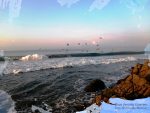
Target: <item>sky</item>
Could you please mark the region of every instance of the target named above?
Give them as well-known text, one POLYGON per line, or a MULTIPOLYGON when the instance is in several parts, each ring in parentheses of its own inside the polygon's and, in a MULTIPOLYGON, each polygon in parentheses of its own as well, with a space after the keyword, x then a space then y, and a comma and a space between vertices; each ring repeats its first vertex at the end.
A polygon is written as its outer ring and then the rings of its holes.
POLYGON ((70 48, 80 48, 78 44, 81 46, 87 43, 89 48, 96 48, 96 45, 100 45, 104 49, 120 51, 133 50, 144 50, 144 48, 150 41, 150 22, 149 24, 150 16, 149 12, 150 8, 150 0, 37 0, 0 0, 0 49, 5 50, 22 50, 45 49, 60 49, 65 48, 67 43, 69 43, 70 48), (102 37, 101 41, 99 37, 102 37))

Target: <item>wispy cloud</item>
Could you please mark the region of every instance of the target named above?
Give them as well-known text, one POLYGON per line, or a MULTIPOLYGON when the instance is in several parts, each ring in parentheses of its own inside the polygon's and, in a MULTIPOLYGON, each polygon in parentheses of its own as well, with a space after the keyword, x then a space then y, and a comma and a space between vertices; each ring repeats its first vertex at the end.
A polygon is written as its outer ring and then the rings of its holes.
POLYGON ((89 9, 89 11, 92 11, 96 9, 100 10, 107 6, 111 0, 95 0, 92 4, 89 9))
POLYGON ((12 22, 14 18, 18 17, 20 13, 22 0, 0 0, 0 8, 3 9, 8 8, 9 10, 9 22, 12 22))
POLYGON ((143 11, 145 7, 145 6, 148 2, 150 0, 121 0, 121 3, 125 4, 127 8, 131 9, 133 14, 139 12, 143 11))
POLYGON ((0 0, 0 7, 1 9, 5 9, 7 7, 10 0, 0 0))
POLYGON ((145 6, 148 2, 150 0, 120 0, 122 4, 123 3, 130 11, 131 9, 131 12, 133 16, 134 17, 137 24, 137 28, 141 28, 142 16, 141 16, 143 11, 144 11, 145 6))
POLYGON ((60 5, 63 6, 67 6, 68 8, 72 6, 74 4, 80 1, 81 0, 57 0, 60 5))

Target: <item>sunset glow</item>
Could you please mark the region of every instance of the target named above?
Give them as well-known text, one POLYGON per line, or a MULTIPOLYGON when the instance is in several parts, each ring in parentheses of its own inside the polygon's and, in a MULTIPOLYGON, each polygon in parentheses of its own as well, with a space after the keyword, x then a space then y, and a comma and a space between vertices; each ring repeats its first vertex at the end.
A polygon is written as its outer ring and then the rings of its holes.
POLYGON ((120 43, 116 43, 120 41, 130 42, 130 40, 140 40, 133 44, 134 46, 141 45, 143 48, 149 40, 150 33, 148 32, 150 24, 149 25, 150 16, 149 11, 150 9, 149 4, 150 4, 149 0, 144 0, 144 2, 140 2, 137 0, 137 5, 133 7, 128 7, 131 5, 129 1, 128 2, 124 2, 121 0, 112 1, 114 0, 107 0, 103 2, 95 0, 92 4, 90 0, 85 3, 84 1, 76 0, 75 1, 69 0, 68 1, 58 0, 59 1, 54 0, 48 1, 50 0, 40 0, 37 2, 34 0, 23 0, 15 3, 17 8, 15 13, 10 8, 9 4, 13 5, 13 1, 9 0, 8 4, 3 5, 5 4, 0 0, 0 48, 6 50, 12 50, 35 49, 41 48, 45 49, 56 48, 60 48, 64 47, 68 43, 72 43, 75 47, 78 42, 86 43, 90 43, 95 45, 97 41, 100 36, 104 37, 102 42, 104 42, 104 46, 108 47, 113 45, 114 41, 118 46, 120 46, 120 43), (144 38, 145 40, 142 42, 139 41, 144 38), (9 9, 9 14, 7 10, 7 9, 9 9), (111 43, 112 45, 106 45, 111 43), (60 45, 59 47, 56 45, 60 45))

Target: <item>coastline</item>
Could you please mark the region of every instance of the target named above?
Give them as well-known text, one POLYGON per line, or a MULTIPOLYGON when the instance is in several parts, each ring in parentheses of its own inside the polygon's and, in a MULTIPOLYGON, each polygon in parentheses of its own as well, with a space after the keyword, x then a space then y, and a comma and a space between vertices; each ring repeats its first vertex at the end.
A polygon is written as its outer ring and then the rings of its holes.
POLYGON ((96 96, 94 100, 93 101, 93 106, 92 104, 89 108, 88 106, 85 111, 81 112, 76 112, 79 113, 93 112, 95 113, 107 111, 108 112, 116 111, 116 109, 119 113, 119 109, 120 110, 125 113, 127 112, 140 111, 146 113, 148 113, 149 106, 150 94, 150 70, 149 63, 150 63, 147 59, 144 63, 145 64, 137 64, 133 67, 131 67, 131 71, 130 75, 129 75, 124 78, 119 80, 115 85, 110 88, 105 88, 104 90, 100 91, 100 94, 96 96), (142 107, 138 107, 134 105, 136 104, 137 105, 143 105, 142 107), (125 103, 127 107, 123 107, 125 106, 125 103), (120 103, 119 105, 117 104, 120 103), (132 107, 131 105, 132 103, 132 107), (96 109, 93 109, 94 108, 96 109))
POLYGON ((137 64, 133 67, 131 67, 131 71, 130 75, 129 75, 123 79, 119 80, 113 87, 104 89, 101 93, 101 95, 98 95, 95 100, 95 101, 97 105, 101 103, 98 103, 103 100, 104 101, 108 103, 109 103, 109 98, 115 98, 113 97, 121 98, 129 100, 131 100, 143 98, 150 97, 150 71, 149 62, 148 60, 143 63, 145 64, 137 64))
MULTIPOLYGON (((26 112, 30 111, 31 106, 34 105, 41 108, 45 108, 42 103, 44 102, 45 103, 52 107, 52 109, 53 113, 69 113, 72 111, 70 110, 79 111, 83 110, 87 107, 91 105, 94 101, 93 102, 91 101, 95 98, 95 92, 91 93, 82 92, 85 87, 93 80, 96 78, 99 78, 105 82, 103 83, 107 84, 107 87, 114 85, 111 83, 116 83, 119 77, 123 78, 126 77, 121 75, 127 75, 128 71, 130 67, 138 63, 143 63, 143 60, 138 60, 136 61, 124 61, 115 63, 105 64, 92 65, 67 67, 67 68, 50 69, 35 71, 31 72, 19 73, 15 77, 13 74, 7 75, 1 78, 2 86, 1 85, 2 90, 5 90, 12 96, 12 98, 16 103, 17 112, 18 111, 25 110, 26 112), (59 76, 53 76, 53 75, 58 73, 59 76), (71 87, 71 84, 73 84, 76 86, 71 87), (5 86, 9 86, 6 90, 5 86), (90 94, 92 94, 92 98, 90 98, 90 94), (82 101, 78 101, 80 98, 80 96, 82 101), (63 91, 58 89, 62 89, 63 86, 63 91), (81 74, 83 74, 83 75, 81 79, 81 74), (64 104, 66 108, 64 109, 64 104), (114 78, 111 77, 114 75, 114 78), (55 81, 55 83, 51 82, 55 81), (80 94, 81 91, 82 93, 80 94), (75 98, 75 103, 74 101, 75 98)), ((101 92, 97 92, 96 94, 98 94, 101 92)))

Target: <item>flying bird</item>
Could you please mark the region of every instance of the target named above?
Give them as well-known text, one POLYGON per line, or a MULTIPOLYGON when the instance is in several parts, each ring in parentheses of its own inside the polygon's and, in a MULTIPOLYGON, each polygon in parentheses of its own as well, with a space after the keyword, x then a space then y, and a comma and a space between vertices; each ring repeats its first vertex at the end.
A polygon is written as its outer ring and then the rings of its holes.
POLYGON ((68 46, 71 44, 67 43, 67 47, 68 46))

